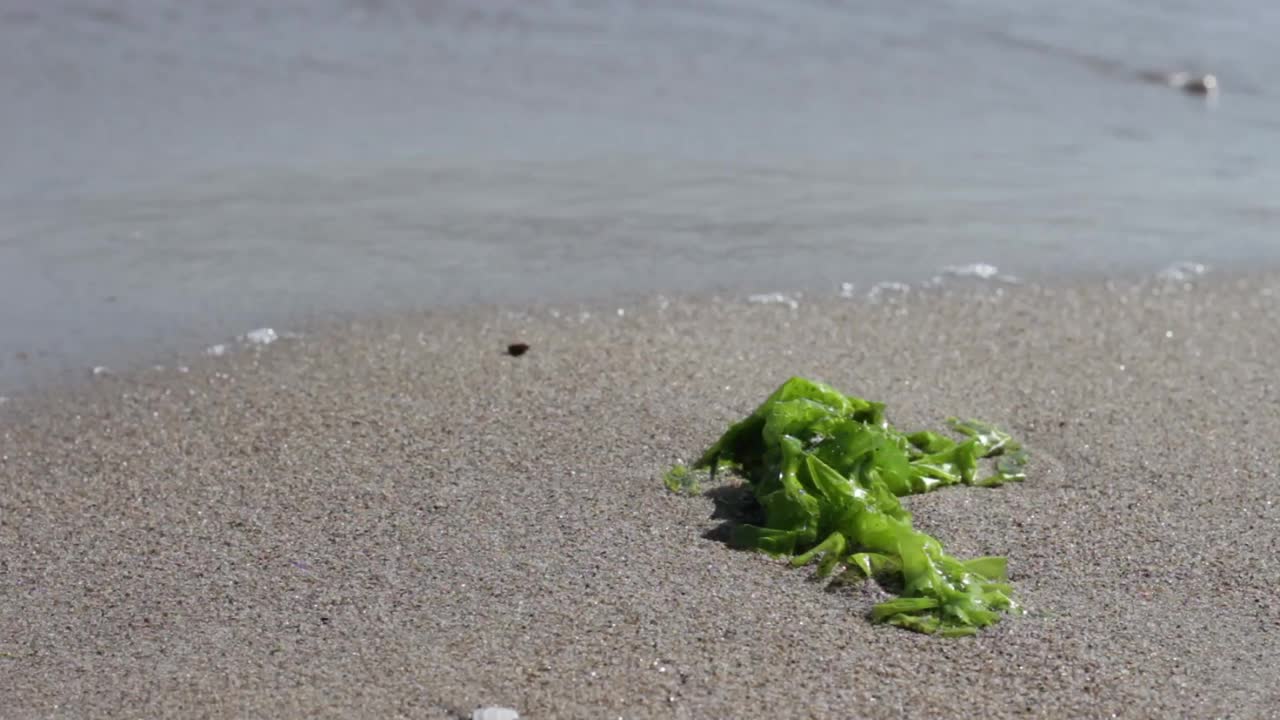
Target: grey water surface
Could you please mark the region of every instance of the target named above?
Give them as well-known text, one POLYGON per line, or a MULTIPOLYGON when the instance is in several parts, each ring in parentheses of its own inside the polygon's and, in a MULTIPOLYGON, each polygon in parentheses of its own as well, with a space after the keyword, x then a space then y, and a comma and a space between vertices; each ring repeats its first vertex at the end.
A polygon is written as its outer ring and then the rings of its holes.
POLYGON ((796 289, 834 292, 841 282, 918 281, 951 264, 983 262, 1026 276, 1152 271, 1180 259, 1227 267, 1277 262, 1280 215, 1280 5, 1264 0, 1115 2, 742 0, 480 1, 309 0, 10 0, 0 13, 0 391, 97 365, 137 364, 266 325, 282 328, 312 318, 480 302, 574 301, 619 295, 796 289), (1151 79, 1172 71, 1216 73, 1223 89, 1217 98, 1193 97, 1151 79))

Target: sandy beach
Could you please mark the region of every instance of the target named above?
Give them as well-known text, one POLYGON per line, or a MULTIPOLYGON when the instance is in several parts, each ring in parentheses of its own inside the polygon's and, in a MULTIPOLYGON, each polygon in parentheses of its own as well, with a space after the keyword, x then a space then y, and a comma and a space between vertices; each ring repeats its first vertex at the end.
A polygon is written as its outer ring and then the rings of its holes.
POLYGON ((1280 434, 1280 275, 1209 276, 1193 286, 1160 281, 929 292, 892 303, 802 298, 797 306, 711 299, 550 308, 471 308, 307 329, 303 337, 191 361, 189 372, 150 369, 19 395, 0 405, 0 717, 467 717, 479 705, 509 705, 528 718, 901 717, 1276 717, 1280 660, 1280 514, 1275 446, 1280 434), (898 426, 936 429, 949 414, 1001 423, 1027 444, 1033 458, 1026 483, 997 489, 953 488, 906 500, 918 523, 958 555, 1007 554, 1017 598, 1027 609, 974 638, 945 640, 869 623, 865 613, 884 593, 873 585, 827 589, 806 571, 726 546, 713 532, 742 493, 729 481, 694 499, 668 494, 658 478, 673 462, 690 459, 787 377, 798 373, 886 403, 898 426), (504 352, 516 340, 532 346, 521 358, 504 352))

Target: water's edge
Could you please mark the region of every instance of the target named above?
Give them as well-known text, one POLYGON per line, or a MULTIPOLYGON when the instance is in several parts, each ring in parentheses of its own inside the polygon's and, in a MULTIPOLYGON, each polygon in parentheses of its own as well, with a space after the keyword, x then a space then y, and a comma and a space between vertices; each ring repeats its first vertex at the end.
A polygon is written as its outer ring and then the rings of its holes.
MULTIPOLYGON (((796 288, 765 286, 697 292, 621 292, 591 297, 545 298, 519 302, 480 302, 378 310, 317 313, 308 316, 284 313, 269 317, 270 323, 242 324, 235 332, 190 334, 185 345, 170 341, 147 345, 120 345, 99 349, 94 355, 76 360, 22 355, 0 364, 0 404, 28 395, 59 394, 104 381, 146 382, 151 377, 185 375, 190 367, 246 353, 269 352, 274 344, 305 337, 326 336, 357 326, 388 326, 426 316, 442 316, 485 325, 493 317, 514 318, 544 316, 570 323, 594 323, 671 306, 719 305, 730 312, 756 306, 777 306, 785 323, 787 315, 837 303, 863 306, 889 304, 915 307, 925 312, 934 304, 981 296, 998 302, 1007 296, 1039 296, 1065 290, 1126 292, 1147 287, 1157 294, 1189 292, 1259 277, 1270 278, 1280 274, 1280 264, 1245 268, 1212 267, 1196 262, 1182 260, 1155 271, 1117 272, 1106 275, 1057 274, 1019 277, 987 263, 945 267, 919 281, 845 282, 836 287, 796 288)), ((495 348, 521 340, 495 337, 495 348)))

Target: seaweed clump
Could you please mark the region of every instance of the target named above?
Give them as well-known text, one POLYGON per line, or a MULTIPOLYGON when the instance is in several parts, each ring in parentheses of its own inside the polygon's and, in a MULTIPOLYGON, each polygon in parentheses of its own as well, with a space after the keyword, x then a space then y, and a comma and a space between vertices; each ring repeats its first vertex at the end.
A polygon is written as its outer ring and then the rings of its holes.
MULTIPOLYGON (((696 461, 694 469, 736 469, 748 482, 764 514, 764 525, 737 525, 732 538, 737 545, 788 558, 797 567, 817 561, 817 575, 827 577, 843 565, 842 578, 879 578, 900 589, 900 596, 872 608, 871 619, 927 634, 969 635, 1000 620, 1001 612, 1017 611, 1003 557, 984 557, 963 561, 946 554, 938 539, 912 528, 912 517, 897 498, 958 484, 990 487, 1024 479, 1027 452, 1007 434, 987 423, 951 418, 948 425, 964 439, 958 440, 927 431, 904 434, 885 421, 884 404, 846 395, 824 384, 798 377, 788 380, 749 416, 734 425, 696 461), (995 465, 991 473, 979 475, 980 461, 992 457, 995 465)), ((696 488, 683 467, 667 474, 668 488, 687 491, 696 488)))

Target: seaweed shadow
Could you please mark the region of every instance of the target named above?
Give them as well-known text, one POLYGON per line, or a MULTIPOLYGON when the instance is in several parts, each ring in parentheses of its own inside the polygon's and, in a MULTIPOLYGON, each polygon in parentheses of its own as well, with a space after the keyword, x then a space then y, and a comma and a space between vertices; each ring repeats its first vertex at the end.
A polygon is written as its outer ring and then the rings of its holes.
POLYGON ((703 534, 703 538, 720 542, 735 548, 744 550, 750 549, 733 541, 734 531, 738 526, 751 524, 760 525, 765 520, 762 508, 755 498, 750 485, 745 483, 724 484, 705 491, 704 496, 710 498, 714 504, 714 509, 710 519, 722 521, 703 534))

